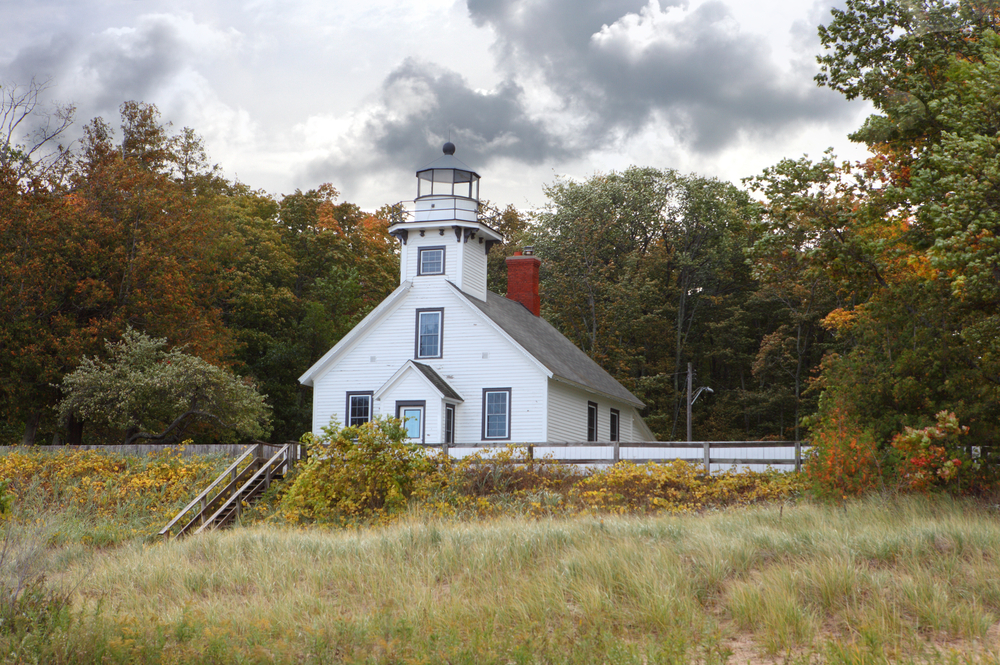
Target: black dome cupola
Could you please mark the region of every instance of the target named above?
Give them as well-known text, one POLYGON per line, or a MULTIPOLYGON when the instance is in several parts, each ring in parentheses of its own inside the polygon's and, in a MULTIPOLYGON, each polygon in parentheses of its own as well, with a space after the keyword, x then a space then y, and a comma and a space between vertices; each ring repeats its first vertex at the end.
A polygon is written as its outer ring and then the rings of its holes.
POLYGON ((418 185, 417 199, 428 197, 457 197, 479 201, 479 184, 480 176, 468 166, 454 156, 456 149, 454 143, 448 142, 443 145, 443 156, 425 167, 417 171, 418 185))

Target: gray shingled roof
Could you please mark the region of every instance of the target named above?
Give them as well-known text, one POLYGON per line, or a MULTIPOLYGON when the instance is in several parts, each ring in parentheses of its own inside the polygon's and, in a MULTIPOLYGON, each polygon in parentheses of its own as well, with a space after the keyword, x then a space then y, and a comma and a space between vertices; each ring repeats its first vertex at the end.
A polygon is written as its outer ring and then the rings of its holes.
MULTIPOLYGON (((473 297, 466 298, 537 360, 549 369, 556 378, 606 395, 641 408, 644 404, 569 340, 542 318, 535 316, 519 302, 488 292, 485 303, 473 297)), ((452 284, 456 291, 461 291, 452 284)))
POLYGON ((446 398, 461 402, 465 401, 432 367, 413 361, 411 361, 416 368, 427 377, 442 395, 446 398))

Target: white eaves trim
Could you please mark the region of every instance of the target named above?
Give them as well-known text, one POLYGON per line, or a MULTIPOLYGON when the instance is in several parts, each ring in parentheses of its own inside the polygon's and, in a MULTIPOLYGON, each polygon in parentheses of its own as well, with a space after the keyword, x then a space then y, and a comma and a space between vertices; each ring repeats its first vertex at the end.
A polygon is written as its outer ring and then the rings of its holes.
POLYGON ((564 377, 552 374, 550 375, 553 380, 578 389, 594 395, 601 396, 609 400, 623 404, 627 404, 632 407, 638 409, 643 408, 645 404, 622 400, 622 398, 602 391, 597 390, 592 387, 564 378, 564 377))
POLYGON ((505 331, 468 300, 469 296, 449 280, 448 283, 459 297, 460 302, 465 306, 467 310, 475 315, 481 320, 485 322, 502 337, 508 341, 513 347, 519 351, 527 358, 548 378, 553 378, 553 372, 533 355, 526 350, 505 331))
POLYGON ((413 284, 409 281, 404 281, 384 300, 377 306, 357 325, 351 330, 332 348, 306 371, 299 379, 300 384, 312 387, 314 381, 323 370, 364 335, 372 326, 390 312, 402 299, 408 292, 413 284))

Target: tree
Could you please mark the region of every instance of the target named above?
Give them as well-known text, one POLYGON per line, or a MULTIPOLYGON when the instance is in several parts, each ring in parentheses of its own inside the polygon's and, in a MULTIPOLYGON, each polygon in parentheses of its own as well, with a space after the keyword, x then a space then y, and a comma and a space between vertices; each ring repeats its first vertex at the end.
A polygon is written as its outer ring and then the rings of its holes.
POLYGON ((839 408, 874 429, 883 443, 904 426, 927 426, 940 410, 954 411, 961 422, 970 425, 969 439, 978 443, 993 441, 1000 430, 1000 352, 996 332, 1000 327, 1000 174, 997 169, 1000 96, 996 81, 1000 73, 1000 11, 995 2, 897 1, 850 0, 819 33, 827 52, 819 58, 822 68, 818 81, 849 96, 867 98, 878 110, 852 138, 866 143, 876 156, 854 169, 850 179, 868 184, 837 228, 839 233, 863 239, 864 252, 840 255, 840 264, 871 272, 876 281, 871 293, 832 313, 831 326, 840 336, 840 353, 826 362, 819 386, 825 391, 818 419, 839 408), (851 386, 862 383, 871 388, 852 392, 851 386))
POLYGON ((140 440, 167 443, 179 442, 195 425, 231 432, 241 438, 261 438, 270 430, 268 408, 253 384, 178 348, 167 350, 167 339, 153 338, 129 328, 124 334, 121 342, 106 342, 108 360, 85 356, 77 369, 65 376, 61 386, 64 396, 57 409, 61 418, 74 418, 121 432, 126 445, 140 440))
POLYGON ((274 409, 274 440, 296 439, 311 427, 310 390, 298 384, 297 378, 398 285, 398 261, 395 242, 387 233, 388 223, 382 212, 370 216, 351 203, 337 201, 339 193, 329 184, 304 192, 299 190, 276 201, 260 192, 234 188, 219 205, 218 213, 228 230, 220 260, 227 285, 221 304, 224 321, 236 340, 235 361, 240 372, 258 378, 274 409))
POLYGON ((703 385, 711 385, 718 395, 699 410, 700 434, 726 439, 774 433, 772 424, 753 414, 753 386, 748 386, 752 363, 762 335, 771 332, 767 304, 747 304, 756 287, 743 254, 750 243, 757 208, 745 193, 722 181, 666 170, 632 167, 623 172, 598 175, 584 182, 560 181, 546 189, 550 202, 530 231, 542 262, 543 315, 647 404, 646 421, 661 438, 675 438, 684 430, 686 365, 693 362, 703 385))
MULTIPOLYGON (((229 339, 216 307, 222 282, 217 250, 222 233, 208 200, 173 180, 166 167, 159 173, 115 145, 110 127, 98 118, 85 127, 85 136, 68 182, 44 188, 23 182, 12 169, 3 170, 0 192, 0 318, 0 389, 7 418, 25 423, 23 442, 32 444, 40 427, 55 434, 60 431, 51 414, 59 395, 52 387, 86 355, 101 355, 104 339, 118 339, 128 326, 177 341, 206 359, 220 361, 230 351, 229 339)), ((145 137, 166 136, 160 129, 143 125, 158 122, 154 107, 142 106, 141 113, 129 105, 122 123, 145 137)), ((77 423, 70 421, 71 441, 79 442, 81 433, 77 423)), ((157 151, 164 146, 146 142, 146 150, 157 151)))
POLYGON ((69 152, 62 144, 53 145, 72 125, 76 108, 71 105, 54 105, 48 108, 43 105, 40 99, 49 88, 49 83, 32 78, 25 88, 16 84, 0 84, 0 170, 10 171, 14 179, 21 182, 36 181, 47 179, 60 180, 69 158, 69 152))
POLYGON ((513 251, 522 249, 525 244, 530 244, 530 220, 525 214, 517 210, 512 204, 502 210, 488 202, 483 202, 480 206, 479 217, 481 222, 504 235, 504 242, 491 247, 487 257, 487 290, 505 296, 507 289, 507 273, 506 258, 512 255, 513 251))

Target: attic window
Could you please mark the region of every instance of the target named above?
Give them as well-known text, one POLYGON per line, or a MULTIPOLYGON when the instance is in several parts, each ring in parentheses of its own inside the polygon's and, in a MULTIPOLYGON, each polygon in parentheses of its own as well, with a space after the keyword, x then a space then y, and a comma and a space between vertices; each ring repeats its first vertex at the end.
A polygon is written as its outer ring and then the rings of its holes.
POLYGON ((425 247, 418 249, 418 275, 435 275, 444 274, 445 270, 445 247, 425 247))

